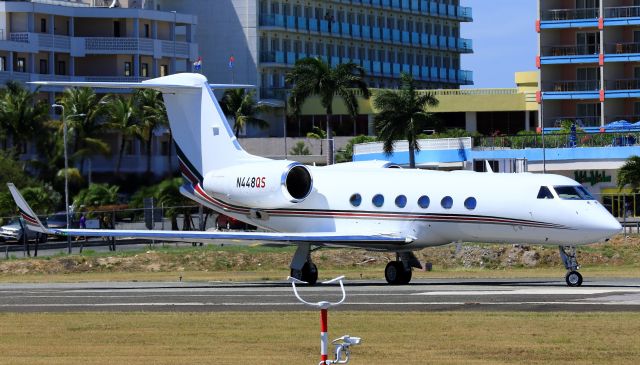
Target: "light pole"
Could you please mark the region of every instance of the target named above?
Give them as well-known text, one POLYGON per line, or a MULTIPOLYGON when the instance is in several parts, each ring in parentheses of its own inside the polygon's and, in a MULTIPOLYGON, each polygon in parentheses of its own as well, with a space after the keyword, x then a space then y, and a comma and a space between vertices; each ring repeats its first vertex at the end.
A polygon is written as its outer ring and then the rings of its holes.
MULTIPOLYGON (((56 108, 60 108, 62 112, 63 130, 63 137, 64 159, 65 169, 64 173, 65 177, 65 201, 66 223, 66 229, 70 229, 69 214, 69 205, 68 182, 68 163, 67 140, 67 127, 66 118, 64 112, 64 106, 60 104, 53 104, 51 105, 54 109, 56 108)), ((72 252, 71 241, 71 237, 67 234, 68 252, 70 255, 72 252)), ((70 117, 84 116, 87 114, 76 114, 70 117)))
POLYGON ((175 74, 176 72, 176 67, 177 63, 176 56, 176 41, 177 21, 177 11, 173 10, 175 11, 169 11, 174 14, 173 31, 173 58, 172 62, 173 70, 170 71, 175 74))

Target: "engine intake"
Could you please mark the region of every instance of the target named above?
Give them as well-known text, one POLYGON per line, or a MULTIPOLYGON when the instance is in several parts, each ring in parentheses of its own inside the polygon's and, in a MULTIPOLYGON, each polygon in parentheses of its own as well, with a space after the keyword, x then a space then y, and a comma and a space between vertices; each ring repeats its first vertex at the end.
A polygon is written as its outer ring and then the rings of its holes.
POLYGON ((242 205, 258 209, 286 207, 304 201, 313 190, 313 178, 308 167, 297 162, 283 161, 268 161, 239 165, 211 172, 206 175, 203 184, 206 191, 213 194, 224 194, 226 199, 242 205))

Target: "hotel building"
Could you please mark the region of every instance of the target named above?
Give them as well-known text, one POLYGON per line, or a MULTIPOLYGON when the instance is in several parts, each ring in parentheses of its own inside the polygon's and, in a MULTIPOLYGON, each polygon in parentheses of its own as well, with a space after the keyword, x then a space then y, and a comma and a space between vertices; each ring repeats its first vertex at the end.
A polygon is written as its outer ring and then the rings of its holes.
POLYGON ((556 128, 562 120, 576 121, 578 125, 586 127, 599 127, 613 121, 624 120, 634 123, 640 120, 640 0, 539 0, 539 17, 536 26, 539 36, 539 55, 536 62, 540 70, 541 92, 537 95, 540 104, 539 125, 556 128))
MULTIPOLYGON (((285 91, 292 85, 285 85, 285 75, 300 58, 320 56, 332 65, 353 61, 365 69, 367 76, 366 80, 370 87, 389 88, 397 87, 401 71, 412 74, 421 89, 457 89, 462 85, 473 85, 472 72, 460 69, 460 55, 472 52, 472 40, 460 38, 460 23, 472 21, 471 8, 460 6, 460 0, 249 0, 202 1, 198 0, 156 0, 161 9, 174 9, 182 12, 199 14, 200 30, 196 36, 203 61, 203 73, 212 81, 220 83, 229 82, 258 85, 260 99, 284 106, 285 91)), ((354 128, 351 122, 340 123, 342 116, 336 116, 336 130, 339 135, 350 135, 368 132, 367 117, 363 114, 354 128)), ((283 136, 282 114, 271 121, 271 130, 256 135, 283 136)), ((305 116, 300 132, 301 136, 325 119, 305 116)), ((289 121, 291 130, 299 129, 296 122, 289 121)))

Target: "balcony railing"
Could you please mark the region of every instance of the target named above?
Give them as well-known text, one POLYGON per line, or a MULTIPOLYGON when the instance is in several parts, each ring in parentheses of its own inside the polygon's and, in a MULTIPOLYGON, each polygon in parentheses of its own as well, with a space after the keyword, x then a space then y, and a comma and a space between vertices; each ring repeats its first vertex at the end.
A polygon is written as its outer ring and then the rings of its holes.
POLYGON ((542 91, 553 92, 560 92, 583 91, 592 91, 600 89, 600 84, 599 80, 560 80, 562 81, 547 82, 543 82, 542 87, 542 91))
POLYGON ((599 8, 588 8, 584 9, 554 9, 543 11, 541 15, 541 20, 546 21, 576 20, 583 19, 595 19, 599 18, 600 14, 599 8))
MULTIPOLYGON (((597 147, 608 147, 631 146, 636 145, 640 140, 640 133, 636 131, 607 132, 601 133, 587 133, 579 132, 573 137, 568 133, 546 133, 544 136, 544 144, 546 148, 597 147)), ((490 137, 474 137, 474 148, 485 149, 503 149, 507 148, 511 149, 542 148, 542 135, 533 133, 529 135, 518 135, 490 137)))
POLYGON ((553 46, 542 46, 542 56, 547 57, 562 56, 589 55, 600 54, 600 45, 555 45, 553 46))
POLYGON ((424 33, 402 31, 395 29, 348 23, 344 22, 332 22, 322 19, 291 16, 287 16, 279 14, 261 14, 259 21, 259 25, 263 27, 272 27, 281 28, 294 31, 315 32, 336 36, 377 41, 380 42, 397 43, 416 46, 428 47, 436 49, 451 50, 466 53, 472 52, 473 48, 473 43, 471 39, 431 35, 424 33))
POLYGON ((419 12, 426 15, 446 17, 459 19, 465 21, 472 21, 472 8, 468 7, 458 6, 439 3, 427 0, 340 0, 334 0, 337 2, 341 2, 346 4, 365 5, 410 12, 419 12))
POLYGON ((606 81, 607 89, 614 90, 636 90, 640 89, 640 80, 636 79, 618 79, 616 80, 610 80, 606 81))
POLYGON ((417 80, 469 85, 473 84, 473 75, 472 71, 414 65, 355 59, 344 57, 331 57, 315 55, 309 55, 301 53, 278 51, 269 51, 260 53, 260 62, 265 63, 275 63, 281 65, 287 65, 291 66, 295 64, 296 60, 307 57, 319 57, 332 66, 351 61, 363 67, 367 75, 399 78, 402 72, 412 75, 417 80))
POLYGON ((627 7, 609 7, 604 9, 605 18, 621 18, 640 17, 640 6, 629 6, 627 7))
POLYGON ((611 54, 623 54, 640 53, 640 43, 609 43, 605 45, 605 49, 606 53, 611 54))

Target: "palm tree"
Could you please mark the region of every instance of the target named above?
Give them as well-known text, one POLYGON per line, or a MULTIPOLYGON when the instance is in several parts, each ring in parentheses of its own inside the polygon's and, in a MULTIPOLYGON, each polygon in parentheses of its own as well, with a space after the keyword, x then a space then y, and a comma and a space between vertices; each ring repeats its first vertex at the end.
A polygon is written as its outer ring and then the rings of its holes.
MULTIPOLYGON (((104 116, 106 108, 106 97, 100 99, 91 88, 70 88, 65 90, 60 100, 60 104, 64 106, 64 113, 63 118, 65 119, 72 144, 72 159, 80 158, 80 172, 82 173, 85 159, 97 153, 107 155, 111 152, 108 144, 102 139, 105 131, 108 126, 104 123, 104 116)), ((62 134, 63 130, 63 124, 60 120, 58 123, 59 133, 62 134)))
POLYGON ((353 62, 341 64, 334 68, 319 58, 305 58, 297 61, 292 71, 286 75, 286 82, 293 85, 289 100, 290 107, 298 114, 301 107, 308 98, 313 95, 318 95, 326 113, 326 133, 328 137, 328 147, 327 164, 334 164, 333 134, 331 120, 333 109, 332 105, 335 97, 341 98, 352 118, 357 116, 359 108, 355 88, 359 90, 364 98, 369 98, 370 93, 364 80, 364 69, 353 62))
MULTIPOLYGON (((138 106, 140 121, 140 137, 146 144, 147 163, 146 172, 149 175, 151 171, 151 146, 154 129, 169 126, 165 106, 160 92, 152 89, 140 89, 134 95, 135 101, 138 106)), ((169 153, 169 163, 171 157, 169 153)))
MULTIPOLYGON (((38 89, 32 92, 21 84, 14 81, 8 81, 6 84, 7 87, 0 96, 0 137, 3 141, 3 150, 7 150, 7 139, 10 134, 13 139, 13 144, 17 147, 24 146, 28 141, 39 138, 42 134, 40 133, 42 125, 48 120, 49 106, 43 101, 38 101, 37 98, 38 89)), ((20 147, 13 152, 17 156, 19 153, 20 147)))
POLYGON ((618 180, 617 185, 619 189, 621 189, 628 185, 629 185, 635 194, 640 186, 640 156, 631 156, 618 170, 618 180))
POLYGON ((221 107, 225 115, 233 118, 234 122, 233 128, 236 136, 238 136, 240 131, 244 129, 248 125, 255 125, 262 129, 268 128, 269 125, 267 121, 256 117, 256 114, 268 110, 267 106, 258 104, 255 99, 255 91, 251 91, 247 92, 243 89, 230 89, 225 91, 221 101, 221 107))
POLYGON ((432 94, 416 92, 413 77, 403 72, 401 76, 401 90, 388 90, 382 91, 376 95, 373 103, 378 113, 375 117, 375 121, 378 139, 383 142, 383 149, 386 154, 393 153, 395 140, 406 139, 409 144, 409 156, 410 168, 415 168, 415 151, 419 151, 419 146, 416 138, 424 125, 433 119, 432 114, 426 111, 426 107, 433 107, 438 105, 438 101, 432 94))
POLYGON ((326 131, 318 127, 314 126, 312 132, 308 132, 306 136, 307 138, 316 139, 320 140, 320 153, 322 156, 323 152, 323 148, 322 141, 326 139, 327 137, 326 131))
POLYGON ((107 109, 108 123, 109 127, 119 132, 121 136, 121 140, 115 174, 120 175, 120 168, 126 145, 132 138, 140 135, 141 127, 138 121, 138 116, 136 112, 135 98, 121 95, 113 95, 109 101, 107 109))

